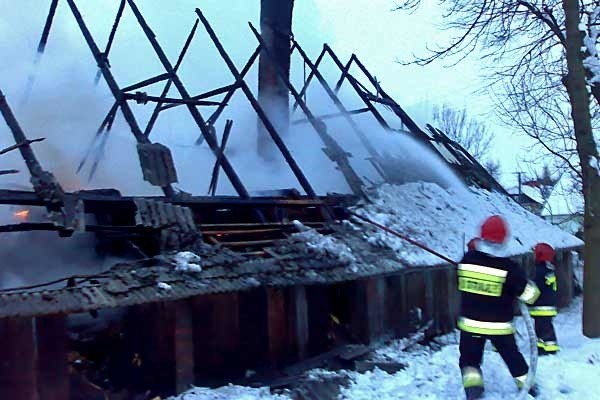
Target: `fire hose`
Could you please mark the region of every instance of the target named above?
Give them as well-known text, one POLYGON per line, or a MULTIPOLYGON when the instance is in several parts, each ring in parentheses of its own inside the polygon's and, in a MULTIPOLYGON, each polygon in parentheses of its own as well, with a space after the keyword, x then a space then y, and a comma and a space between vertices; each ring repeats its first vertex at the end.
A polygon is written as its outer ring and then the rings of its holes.
MULTIPOLYGON (((526 381, 520 389, 516 399, 523 400, 527 398, 529 390, 533 386, 537 369, 538 354, 537 349, 537 339, 534 327, 534 322, 529 313, 527 306, 523 302, 519 301, 519 309, 524 320, 528 336, 530 355, 529 369, 526 381)), ((352 211, 348 210, 349 214, 388 233, 422 249, 427 252, 436 256, 454 266, 457 267, 459 263, 421 243, 411 238, 352 211)))

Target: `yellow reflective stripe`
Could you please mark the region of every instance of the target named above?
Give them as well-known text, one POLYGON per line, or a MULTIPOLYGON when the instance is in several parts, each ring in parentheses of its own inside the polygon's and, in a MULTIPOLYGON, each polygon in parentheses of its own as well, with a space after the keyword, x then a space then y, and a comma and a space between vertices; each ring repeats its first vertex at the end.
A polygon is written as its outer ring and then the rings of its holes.
POLYGON ((465 277, 458 277, 458 287, 459 291, 467 292, 486 296, 499 297, 501 296, 503 287, 503 283, 492 282, 473 278, 465 277))
POLYGON ((462 371, 462 376, 463 384, 464 388, 474 387, 478 387, 483 386, 483 378, 480 372, 476 368, 470 367, 465 367, 462 371))
POLYGON ((537 347, 542 349, 548 352, 556 352, 560 350, 560 348, 555 341, 550 341, 546 342, 542 341, 538 341, 537 343, 537 347))
POLYGON ((458 276, 462 276, 467 277, 483 280, 494 282, 503 283, 506 281, 506 277, 502 277, 494 275, 482 273, 480 272, 476 272, 465 270, 459 270, 458 272, 458 276))
POLYGON ((557 311, 556 307, 550 306, 536 306, 534 307, 530 307, 530 315, 533 316, 555 316, 557 315, 557 311))
POLYGON ((506 278, 508 271, 501 269, 473 264, 467 264, 461 263, 458 267, 458 271, 468 271, 482 273, 488 275, 494 275, 494 276, 506 278))
POLYGON ((540 291, 534 283, 530 281, 531 282, 528 282, 522 293, 519 297, 520 300, 523 301, 528 304, 532 304, 536 301, 539 296, 541 292, 540 291))
POLYGON ((548 274, 545 278, 545 284, 548 286, 552 286, 553 291, 557 291, 557 280, 555 275, 553 274, 549 275, 548 274))
POLYGON ((512 322, 493 322, 479 321, 471 319, 464 317, 460 317, 457 324, 459 329, 463 331, 477 334, 488 335, 506 335, 513 334, 515 330, 512 322))

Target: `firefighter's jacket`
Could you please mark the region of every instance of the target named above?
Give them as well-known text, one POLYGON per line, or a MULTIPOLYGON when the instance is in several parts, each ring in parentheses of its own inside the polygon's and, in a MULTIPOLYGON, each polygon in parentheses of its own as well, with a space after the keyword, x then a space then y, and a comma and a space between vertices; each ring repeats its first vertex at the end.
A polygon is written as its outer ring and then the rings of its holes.
POLYGON ((535 277, 534 281, 540 290, 541 293, 539 297, 531 307, 530 305, 530 314, 534 317, 553 317, 557 315, 557 293, 557 282, 555 274, 555 266, 548 262, 538 262, 535 266, 535 277))
POLYGON ((513 301, 517 298, 529 304, 533 304, 538 297, 540 292, 535 283, 528 281, 524 272, 519 266, 508 258, 500 257, 495 257, 481 251, 471 250, 465 254, 458 267, 458 288, 461 293, 461 307, 458 322, 458 328, 463 331, 483 335, 508 335, 514 333, 513 316, 513 301))

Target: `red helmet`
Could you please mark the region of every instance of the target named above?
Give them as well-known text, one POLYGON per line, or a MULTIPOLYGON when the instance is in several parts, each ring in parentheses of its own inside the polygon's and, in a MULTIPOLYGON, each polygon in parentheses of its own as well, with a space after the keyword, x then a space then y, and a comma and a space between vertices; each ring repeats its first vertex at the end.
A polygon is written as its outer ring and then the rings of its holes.
POLYGON ((555 256, 555 252, 553 248, 549 244, 545 243, 539 243, 535 245, 534 249, 535 261, 538 262, 552 262, 555 256))
POLYGON ((500 244, 504 243, 508 235, 508 227, 506 223, 503 218, 497 215, 495 215, 490 217, 485 220, 481 227, 481 233, 480 238, 486 241, 500 244))

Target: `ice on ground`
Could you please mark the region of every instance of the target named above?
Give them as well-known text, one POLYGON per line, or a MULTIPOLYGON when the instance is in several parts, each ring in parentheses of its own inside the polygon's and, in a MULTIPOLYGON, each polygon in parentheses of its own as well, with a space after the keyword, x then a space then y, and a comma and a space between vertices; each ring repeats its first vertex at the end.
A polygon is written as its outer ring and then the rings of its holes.
POLYGON ((202 268, 200 264, 202 258, 193 252, 185 251, 176 254, 173 258, 175 262, 176 266, 175 271, 191 272, 201 272, 202 268))
POLYGON ((225 386, 215 389, 195 387, 187 391, 176 397, 172 397, 166 400, 260 400, 291 400, 291 398, 285 395, 271 394, 269 388, 254 388, 232 385, 225 386))
MULTIPOLYGON (((502 255, 512 256, 531 252, 534 245, 542 240, 557 248, 570 248, 584 245, 581 240, 529 212, 508 197, 501 194, 476 188, 461 189, 455 188, 445 189, 433 183, 417 182, 400 185, 384 184, 370 195, 373 203, 356 206, 355 211, 377 222, 414 239, 455 260, 459 260, 465 251, 466 243, 472 238, 478 235, 478 229, 483 220, 493 214, 499 214, 507 220, 511 231, 511 237, 502 255)), ((374 245, 384 246, 393 249, 404 262, 411 266, 420 266, 440 264, 441 262, 437 257, 379 229, 374 229, 368 236, 367 240, 374 245)))
MULTIPOLYGON (((343 389, 340 398, 344 400, 361 400, 374 399, 383 400, 402 399, 445 400, 464 399, 458 362, 458 344, 445 345, 438 352, 423 346, 416 346, 410 351, 398 352, 394 349, 398 347, 393 344, 377 351, 378 358, 384 355, 388 359, 406 364, 407 368, 394 374, 389 374, 378 369, 362 374, 351 372, 351 385, 343 389)), ((538 400, 600 399, 600 392, 595 385, 600 379, 600 339, 588 339, 581 334, 581 312, 582 302, 579 297, 570 308, 561 311, 555 321, 555 326, 561 351, 557 355, 540 357, 537 370, 537 382, 541 391, 538 400)), ((486 386, 485 400, 507 400, 515 398, 518 389, 498 353, 486 350, 482 367, 486 386)), ((528 349, 522 347, 523 354, 528 354, 528 349)))

